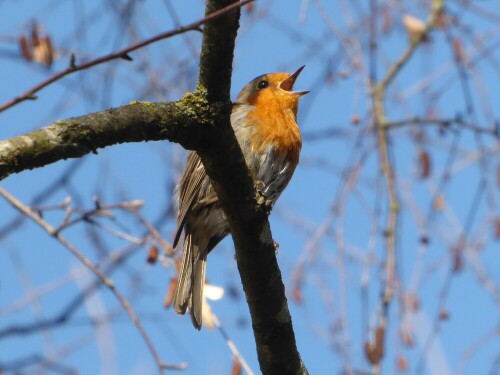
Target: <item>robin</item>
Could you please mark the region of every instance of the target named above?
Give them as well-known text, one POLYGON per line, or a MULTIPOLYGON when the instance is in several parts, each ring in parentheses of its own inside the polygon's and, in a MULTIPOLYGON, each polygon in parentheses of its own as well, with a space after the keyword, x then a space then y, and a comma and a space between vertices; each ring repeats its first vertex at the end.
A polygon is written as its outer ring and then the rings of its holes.
MULTIPOLYGON (((246 85, 239 94, 233 105, 231 116, 231 123, 247 164, 260 191, 273 205, 290 180, 298 163, 302 142, 297 120, 298 99, 310 91, 293 91, 293 86, 304 65, 293 74, 283 73, 272 73, 259 76, 246 85)), ((175 249, 184 229, 184 250, 176 288, 173 300, 173 305, 176 312, 183 315, 189 307, 193 325, 199 330, 202 325, 202 307, 207 257, 209 253, 230 231, 222 209, 202 163, 196 152, 189 152, 182 178, 176 188, 175 199, 179 209, 178 216, 178 227, 173 245, 175 249)))

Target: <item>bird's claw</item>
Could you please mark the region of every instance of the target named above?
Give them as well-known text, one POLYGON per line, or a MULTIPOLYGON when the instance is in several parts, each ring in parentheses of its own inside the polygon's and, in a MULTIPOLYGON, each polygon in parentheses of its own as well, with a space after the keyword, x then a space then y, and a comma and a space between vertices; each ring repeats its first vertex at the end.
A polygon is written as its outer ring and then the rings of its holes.
POLYGON ((273 204, 272 200, 268 199, 268 198, 264 192, 265 185, 263 181, 256 181, 255 183, 255 187, 258 195, 257 200, 258 204, 264 206, 266 213, 269 215, 272 209, 273 205, 273 204))
POLYGON ((257 202, 261 207, 262 205, 267 215, 269 215, 270 214, 273 207, 273 203, 272 200, 268 199, 265 194, 264 194, 260 191, 258 191, 258 195, 257 202))
POLYGON ((277 254, 279 249, 279 243, 277 243, 274 239, 273 242, 273 246, 275 250, 276 255, 277 254))
POLYGON ((265 183, 263 181, 257 180, 259 181, 255 181, 255 187, 257 191, 259 194, 260 195, 264 196, 265 183))

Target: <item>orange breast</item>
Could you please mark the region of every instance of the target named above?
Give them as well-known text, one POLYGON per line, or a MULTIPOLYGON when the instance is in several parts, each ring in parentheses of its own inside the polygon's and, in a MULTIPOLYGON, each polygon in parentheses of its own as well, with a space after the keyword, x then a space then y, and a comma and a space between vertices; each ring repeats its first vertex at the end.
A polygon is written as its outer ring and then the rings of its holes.
POLYGON ((300 150, 302 144, 301 135, 296 121, 297 103, 280 98, 272 97, 267 98, 261 98, 253 103, 254 109, 250 110, 248 114, 248 123, 255 127, 256 136, 251 140, 252 148, 255 152, 263 152, 265 148, 271 144, 276 148, 276 152, 289 161, 295 164, 298 162, 300 150))

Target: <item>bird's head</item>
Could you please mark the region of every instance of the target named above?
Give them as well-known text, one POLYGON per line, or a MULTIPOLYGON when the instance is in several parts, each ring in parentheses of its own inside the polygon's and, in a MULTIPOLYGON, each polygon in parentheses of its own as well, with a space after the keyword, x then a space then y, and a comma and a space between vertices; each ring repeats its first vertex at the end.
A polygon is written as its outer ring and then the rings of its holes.
POLYGON ((259 76, 247 84, 240 92, 235 102, 239 104, 247 104, 258 107, 262 105, 267 106, 273 106, 275 105, 284 106, 293 110, 295 114, 297 113, 298 101, 300 97, 310 92, 308 91, 293 91, 294 83, 305 66, 301 66, 294 74, 284 73, 271 73, 259 76))

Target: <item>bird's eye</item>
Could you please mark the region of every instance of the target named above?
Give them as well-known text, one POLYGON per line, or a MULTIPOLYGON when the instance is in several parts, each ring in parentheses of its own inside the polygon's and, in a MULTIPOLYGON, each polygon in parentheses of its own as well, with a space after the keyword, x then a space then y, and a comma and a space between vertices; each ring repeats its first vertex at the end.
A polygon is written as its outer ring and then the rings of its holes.
POLYGON ((258 87, 259 89, 263 89, 267 87, 268 87, 269 83, 268 81, 264 80, 263 80, 258 83, 258 87))

